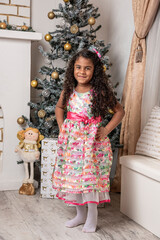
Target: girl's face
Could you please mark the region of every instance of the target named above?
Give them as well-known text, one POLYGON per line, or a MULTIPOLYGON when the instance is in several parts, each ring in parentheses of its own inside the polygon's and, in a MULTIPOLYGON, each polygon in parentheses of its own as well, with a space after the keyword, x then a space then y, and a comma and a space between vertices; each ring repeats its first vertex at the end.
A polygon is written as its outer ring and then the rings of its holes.
POLYGON ((92 60, 85 58, 81 56, 82 57, 79 57, 76 61, 74 65, 74 76, 78 83, 78 85, 84 86, 88 86, 92 78, 94 70, 94 66, 92 60))

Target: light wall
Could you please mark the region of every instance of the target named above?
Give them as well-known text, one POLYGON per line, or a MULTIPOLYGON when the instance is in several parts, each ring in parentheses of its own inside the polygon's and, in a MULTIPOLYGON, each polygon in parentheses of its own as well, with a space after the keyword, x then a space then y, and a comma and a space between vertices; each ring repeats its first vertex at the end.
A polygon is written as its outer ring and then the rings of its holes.
MULTIPOLYGON (((112 77, 111 79, 113 83, 119 82, 119 86, 117 87, 118 97, 121 98, 122 94, 123 87, 129 56, 132 37, 134 31, 134 27, 132 9, 132 1, 124 0, 90 0, 90 3, 93 3, 95 7, 99 7, 99 11, 101 15, 97 20, 96 25, 101 24, 102 28, 97 32, 97 37, 99 40, 103 40, 107 43, 111 43, 111 47, 109 53, 110 60, 113 65, 110 70, 112 77)), ((50 20, 47 16, 48 12, 54 8, 58 8, 59 3, 64 3, 63 0, 53 0, 55 1, 47 0, 33 0, 31 8, 31 26, 35 31, 43 33, 43 36, 50 31, 54 31, 56 29, 56 25, 61 19, 56 19, 50 20)), ((39 42, 32 44, 32 79, 36 76, 40 76, 38 72, 41 66, 46 63, 46 59, 39 54, 38 46, 42 45, 46 51, 50 49, 50 45, 44 39, 39 42)), ((32 99, 34 100, 36 92, 32 88, 32 99)))

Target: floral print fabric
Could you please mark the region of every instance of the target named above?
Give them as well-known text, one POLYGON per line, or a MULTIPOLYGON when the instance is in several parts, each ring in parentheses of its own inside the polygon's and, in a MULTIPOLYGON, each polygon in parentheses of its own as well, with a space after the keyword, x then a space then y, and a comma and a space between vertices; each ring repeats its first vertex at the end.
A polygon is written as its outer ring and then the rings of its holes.
MULTIPOLYGON (((97 204, 100 202, 109 201, 109 194, 110 184, 109 177, 111 168, 112 160, 112 153, 111 146, 108 136, 104 139, 96 142, 95 138, 97 131, 98 127, 101 126, 101 123, 90 122, 86 124, 82 121, 78 121, 70 119, 66 119, 62 125, 61 131, 58 138, 58 148, 55 166, 53 174, 53 188, 58 190, 57 196, 62 199, 69 203, 78 204, 82 205, 88 202, 96 202, 97 204), (75 194, 81 194, 81 198, 80 202, 78 202, 75 194)), ((83 117, 93 118, 93 114, 91 112, 91 107, 92 91, 84 93, 79 93, 74 91, 70 97, 67 106, 67 111, 78 114, 83 117)))

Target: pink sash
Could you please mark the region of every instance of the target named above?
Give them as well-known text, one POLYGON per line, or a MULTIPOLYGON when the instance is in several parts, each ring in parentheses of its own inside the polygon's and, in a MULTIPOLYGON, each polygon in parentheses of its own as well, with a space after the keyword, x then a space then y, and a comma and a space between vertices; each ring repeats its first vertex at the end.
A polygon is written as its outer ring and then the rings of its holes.
POLYGON ((82 116, 76 113, 71 112, 67 112, 67 119, 78 121, 84 122, 84 124, 87 124, 92 123, 97 124, 97 123, 102 121, 101 117, 100 116, 98 117, 93 118, 95 117, 88 118, 87 116, 82 116))

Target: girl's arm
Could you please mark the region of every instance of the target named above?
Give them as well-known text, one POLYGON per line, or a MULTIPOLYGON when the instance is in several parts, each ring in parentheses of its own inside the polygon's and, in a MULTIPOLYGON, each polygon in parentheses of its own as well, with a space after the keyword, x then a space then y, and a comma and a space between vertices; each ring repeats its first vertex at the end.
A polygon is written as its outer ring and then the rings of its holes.
POLYGON ((56 118, 58 125, 60 131, 61 127, 61 126, 64 120, 64 110, 65 106, 63 104, 63 97, 64 91, 62 91, 59 99, 56 105, 55 112, 56 118))
POLYGON ((123 109, 123 108, 119 102, 117 102, 117 103, 114 109, 113 108, 114 114, 110 122, 104 127, 100 127, 97 131, 96 139, 104 138, 118 125, 121 121, 125 113, 123 109))

